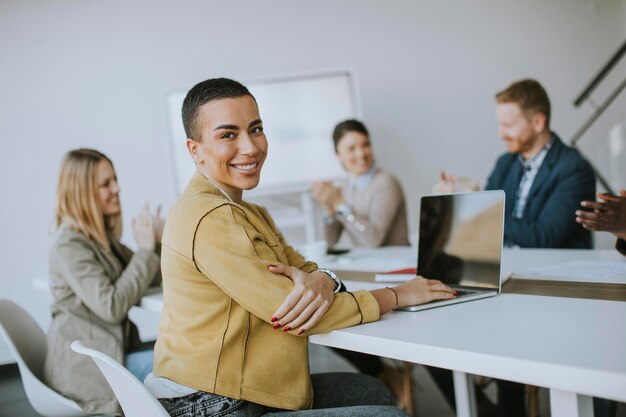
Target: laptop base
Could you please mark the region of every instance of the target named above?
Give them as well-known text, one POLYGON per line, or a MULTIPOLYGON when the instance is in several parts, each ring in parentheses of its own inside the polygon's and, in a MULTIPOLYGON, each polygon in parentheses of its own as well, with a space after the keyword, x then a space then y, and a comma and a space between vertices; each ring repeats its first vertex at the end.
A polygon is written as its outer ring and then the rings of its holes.
POLYGON ((406 311, 411 311, 411 312, 424 310, 469 301, 492 297, 498 294, 497 290, 488 290, 452 299, 434 301, 429 303, 417 305, 400 307, 395 310, 406 311))

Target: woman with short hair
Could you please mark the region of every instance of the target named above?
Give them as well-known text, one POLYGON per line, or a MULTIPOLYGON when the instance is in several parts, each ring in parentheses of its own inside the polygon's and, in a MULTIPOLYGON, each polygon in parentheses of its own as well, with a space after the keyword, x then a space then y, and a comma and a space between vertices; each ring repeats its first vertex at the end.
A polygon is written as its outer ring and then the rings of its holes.
POLYGON ((361 374, 310 374, 308 358, 308 336, 377 320, 382 315, 396 307, 455 297, 453 291, 440 282, 419 277, 396 287, 348 292, 334 274, 305 259, 287 244, 267 212, 262 208, 243 199, 243 192, 257 187, 268 150, 268 145, 256 101, 246 87, 235 81, 221 78, 207 80, 192 87, 184 100, 182 114, 187 137, 186 146, 197 170, 179 199, 168 214, 163 239, 163 309, 155 351, 155 370, 144 383, 171 414, 178 417, 219 416, 301 415, 306 416, 407 416, 397 408, 385 386, 375 379, 361 374))

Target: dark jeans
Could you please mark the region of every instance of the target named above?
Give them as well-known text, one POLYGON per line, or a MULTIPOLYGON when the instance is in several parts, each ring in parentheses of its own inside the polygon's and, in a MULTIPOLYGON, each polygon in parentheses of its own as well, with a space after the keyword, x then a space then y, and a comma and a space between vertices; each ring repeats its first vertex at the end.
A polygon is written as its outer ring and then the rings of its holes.
POLYGON ((353 373, 325 373, 311 375, 314 393, 313 408, 309 410, 289 411, 271 408, 243 400, 238 400, 203 392, 194 393, 183 397, 159 400, 172 417, 257 417, 261 416, 272 417, 347 417, 351 416, 392 417, 406 417, 406 414, 393 405, 393 398, 385 386, 376 379, 365 375, 353 373))

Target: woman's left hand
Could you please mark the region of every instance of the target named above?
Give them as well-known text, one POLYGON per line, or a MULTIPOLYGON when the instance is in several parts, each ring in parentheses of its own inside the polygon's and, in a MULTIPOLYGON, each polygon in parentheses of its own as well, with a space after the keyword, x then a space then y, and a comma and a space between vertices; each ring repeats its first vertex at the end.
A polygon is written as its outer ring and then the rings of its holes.
POLYGON ((311 189, 311 194, 314 200, 323 205, 328 205, 329 190, 334 186, 328 181, 317 181, 312 184, 311 189))
POLYGON ((283 275, 291 279, 295 284, 294 288, 286 298, 282 305, 277 309, 272 318, 275 328, 283 327, 284 332, 298 328, 299 335, 316 325, 330 307, 334 299, 335 282, 325 273, 317 271, 309 274, 295 267, 284 265, 270 265, 269 270, 274 273, 283 275))

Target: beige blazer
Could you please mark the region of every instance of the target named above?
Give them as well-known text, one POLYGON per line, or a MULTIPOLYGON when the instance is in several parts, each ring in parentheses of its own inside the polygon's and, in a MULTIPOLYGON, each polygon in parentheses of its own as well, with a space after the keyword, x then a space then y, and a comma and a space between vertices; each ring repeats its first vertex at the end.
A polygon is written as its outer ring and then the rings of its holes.
POLYGON ((292 290, 294 284, 289 278, 271 273, 267 268, 270 263, 288 264, 309 272, 316 270, 318 265, 307 261, 285 242, 269 215, 258 206, 245 202, 239 204, 231 201, 201 175, 196 173, 178 201, 169 212, 164 231, 162 251, 163 290, 164 304, 155 351, 155 374, 195 389, 283 409, 306 409, 312 406, 312 390, 309 372, 307 335, 377 320, 379 316, 379 305, 369 291, 344 292, 335 295, 334 302, 318 324, 301 336, 297 336, 298 328, 287 332, 273 328, 272 315, 292 290))
POLYGON ((404 194, 398 180, 386 172, 379 169, 375 174, 369 186, 362 191, 350 186, 348 180, 344 180, 340 186, 342 196, 353 212, 351 217, 336 213, 333 217, 334 222, 325 224, 325 237, 331 247, 337 242, 345 229, 354 245, 360 247, 375 247, 395 245, 400 246, 409 245, 408 236, 407 211, 404 194))
POLYGON ((50 250, 49 264, 50 284, 54 300, 51 307, 52 320, 48 333, 48 347, 44 373, 46 383, 63 395, 74 400, 86 411, 97 414, 121 414, 121 410, 105 379, 90 358, 71 351, 70 344, 75 340, 80 340, 87 346, 103 352, 123 364, 126 351, 140 343, 136 327, 127 317, 129 309, 138 302, 150 284, 158 285, 161 280, 158 254, 141 248, 135 253, 118 241, 112 240, 112 249, 117 255, 107 252, 98 244, 72 229, 68 224, 63 224, 57 232, 50 250))

